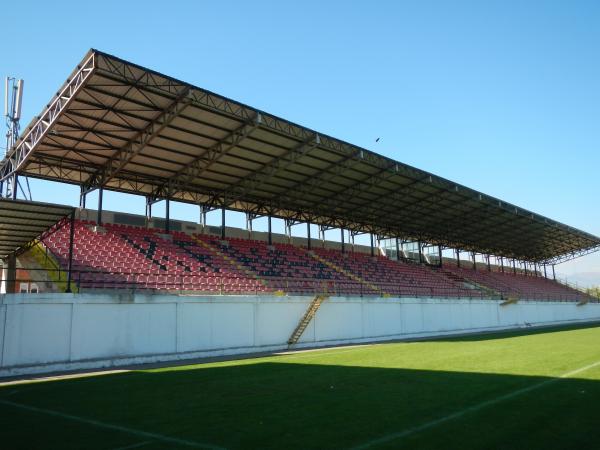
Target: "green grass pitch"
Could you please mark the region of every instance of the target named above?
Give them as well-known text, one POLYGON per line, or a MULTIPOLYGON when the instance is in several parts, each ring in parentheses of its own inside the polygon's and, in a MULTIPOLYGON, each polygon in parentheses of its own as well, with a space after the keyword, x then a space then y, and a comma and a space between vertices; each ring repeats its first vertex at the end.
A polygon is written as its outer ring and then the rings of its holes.
POLYGON ((0 385, 0 449, 176 449, 199 448, 255 449, 509 449, 600 449, 600 326, 583 326, 450 338, 404 343, 391 343, 311 351, 265 357, 31 383, 0 385))

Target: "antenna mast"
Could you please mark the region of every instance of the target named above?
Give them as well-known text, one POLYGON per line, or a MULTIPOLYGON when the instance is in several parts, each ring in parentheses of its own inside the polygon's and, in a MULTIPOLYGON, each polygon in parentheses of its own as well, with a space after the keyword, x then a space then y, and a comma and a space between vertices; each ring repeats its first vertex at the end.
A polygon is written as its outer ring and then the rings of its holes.
POLYGON ((5 82, 5 94, 4 113, 6 120, 6 125, 8 130, 6 136, 6 143, 5 156, 15 144, 19 136, 22 101, 23 89, 24 83, 22 79, 18 79, 11 77, 6 77, 5 82))
MULTIPOLYGON (((22 79, 17 79, 13 77, 5 77, 5 90, 4 113, 7 128, 6 139, 6 146, 4 156, 5 158, 18 141, 20 129, 20 122, 22 107, 22 101, 24 82, 22 79)), ((16 198, 17 190, 20 186, 16 176, 6 182, 6 197, 16 198)), ((26 178, 30 200, 31 196, 28 180, 26 178)), ((21 186, 22 194, 26 195, 21 186)), ((2 194, 0 187, 0 197, 2 194)))

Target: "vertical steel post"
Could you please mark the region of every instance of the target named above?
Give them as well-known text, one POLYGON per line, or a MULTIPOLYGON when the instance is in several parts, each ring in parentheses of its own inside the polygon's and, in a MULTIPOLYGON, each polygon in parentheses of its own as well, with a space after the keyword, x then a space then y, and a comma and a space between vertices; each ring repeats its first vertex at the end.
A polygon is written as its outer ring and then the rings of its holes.
POLYGON ((80 200, 79 204, 80 208, 85 209, 86 205, 86 193, 83 187, 83 185, 80 189, 80 200))
POLYGON ((268 245, 272 245, 272 219, 270 215, 268 217, 268 245))
POLYGON ((439 261, 438 265, 441 269, 442 265, 442 249, 441 245, 438 244, 438 251, 439 261))
POLYGON ((476 270, 477 270, 476 260, 476 256, 474 250, 472 253, 473 269, 476 270))
POLYGON ((400 259, 400 253, 399 242, 399 238, 397 237, 396 236, 395 241, 397 257, 396 259, 399 261, 400 259))
POLYGON ((166 209, 165 226, 165 230, 166 234, 169 234, 170 232, 170 201, 168 197, 166 200, 166 209))
POLYGON ((7 256, 5 263, 6 271, 6 278, 5 283, 6 289, 6 293, 17 293, 17 269, 16 256, 14 252, 7 256))
POLYGON ((149 222, 152 216, 152 205, 150 197, 146 197, 146 218, 147 222, 149 222))
POLYGON ((17 199, 18 181, 18 176, 16 172, 13 174, 12 187, 12 191, 11 196, 12 194, 12 199, 15 200, 17 199))
POLYGON ((422 265, 423 261, 423 256, 422 252, 421 241, 419 241, 421 240, 417 241, 418 247, 419 261, 422 265))
POLYGON ((99 189, 98 198, 98 203, 97 220, 97 224, 100 225, 102 224, 102 217, 103 197, 103 188, 102 185, 99 189))
POLYGON ((555 266, 556 265, 552 264, 552 268, 553 280, 556 281, 555 266))
POLYGON ((544 276, 547 280, 548 276, 547 278, 547 273, 546 264, 543 265, 544 272, 544 276))
POLYGON ((485 256, 487 256, 487 267, 489 272, 491 272, 491 267, 490 256, 489 254, 485 256))
POLYGON ((204 228, 206 225, 206 208, 204 205, 200 205, 200 223, 202 226, 204 232, 204 228))
POLYGON ((311 250, 311 231, 310 222, 307 222, 307 246, 308 250, 311 250))
POLYGON ((251 214, 247 212, 245 213, 246 219, 246 231, 249 233, 253 232, 252 231, 252 221, 251 214))
POLYGON ((222 207, 221 212, 221 237, 222 240, 225 240, 226 236, 226 212, 225 207, 222 207))
POLYGON ((75 211, 73 210, 70 216, 70 231, 69 246, 68 261, 68 265, 67 284, 65 292, 67 293, 71 293, 72 271, 73 250, 74 242, 74 233, 75 211))
POLYGON ((517 274, 516 267, 516 261, 513 257, 513 274, 515 275, 517 274))
POLYGON ((460 250, 458 249, 456 249, 456 253, 457 267, 459 268, 461 267, 460 258, 460 250))
POLYGON ((373 233, 370 233, 370 253, 373 258, 374 255, 374 240, 373 233))
POLYGON ((501 264, 501 272, 504 273, 504 268, 503 257, 500 258, 501 264))
POLYGON ((344 230, 345 229, 341 228, 341 252, 344 253, 345 253, 345 243, 344 230))

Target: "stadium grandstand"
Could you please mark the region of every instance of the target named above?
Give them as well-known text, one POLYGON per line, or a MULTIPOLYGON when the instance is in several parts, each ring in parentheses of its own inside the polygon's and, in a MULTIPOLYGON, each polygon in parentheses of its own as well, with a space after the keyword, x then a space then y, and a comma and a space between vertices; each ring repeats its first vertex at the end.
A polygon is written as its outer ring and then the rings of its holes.
MULTIPOLYGON (((588 234, 445 179, 319 133, 99 51, 91 50, 38 118, 34 119, 0 165, 4 197, 16 199, 19 177, 33 177, 80 185, 82 207, 89 192, 99 190, 99 201, 96 218, 86 211, 86 219, 75 222, 73 276, 78 287, 204 290, 270 292, 281 289, 297 292, 313 292, 328 288, 341 293, 452 296, 495 295, 574 296, 572 289, 548 281, 548 267, 561 262, 599 249, 600 238, 588 234), (285 219, 290 242, 274 244, 271 231, 264 240, 226 236, 225 209, 246 212, 249 221, 264 216, 278 218, 285 219), (174 229, 169 216, 169 201, 199 204, 201 217, 214 208, 223 210, 223 222, 217 236, 203 225, 190 233, 174 229), (147 216, 127 220, 108 223, 103 219, 102 191, 108 189, 147 197, 147 216), (302 245, 291 245, 291 227, 302 222, 319 225, 320 230, 341 229, 341 244, 329 249, 309 236, 302 245), (352 236, 369 232, 372 244, 367 253, 344 241, 346 229, 352 236), (160 228, 150 227, 152 203, 165 200, 167 214, 160 228), (442 250, 453 249, 457 258, 445 262, 442 250), (375 250, 374 240, 387 242, 387 251, 375 250), (477 271, 476 254, 488 262, 477 271), (461 263, 461 251, 470 255, 461 263), (490 255, 498 261, 492 269, 490 255), (425 249, 438 253, 426 256, 425 249)), ((69 257, 68 232, 63 222, 48 229, 48 237, 37 242, 60 270, 67 273, 69 257)))
POLYGON ((302 297, 308 299, 288 342, 296 344, 323 301, 331 297, 394 299, 484 300, 497 305, 531 301, 544 302, 598 303, 598 299, 556 279, 555 265, 600 249, 600 238, 464 186, 361 148, 97 50, 90 50, 39 116, 35 117, 0 163, 0 248, 4 264, 2 287, 4 293, 151 294, 169 294, 225 300, 223 296, 302 297), (17 199, 19 180, 27 177, 77 185, 80 189, 80 208, 17 199), (103 192, 107 190, 142 196, 146 198, 146 215, 124 214, 103 209, 103 192), (171 219, 169 205, 175 201, 199 206, 199 223, 171 219), (226 226, 227 210, 246 213, 247 229, 226 226), (221 226, 207 225, 206 213, 221 210, 221 226), (272 233, 272 218, 285 220, 286 234, 272 233), (152 217, 152 205, 165 201, 166 217, 152 217), (268 231, 253 231, 252 221, 266 216, 268 231), (88 209, 86 195, 98 191, 98 208, 88 209), (292 236, 292 227, 306 223, 306 237, 292 236), (369 234, 370 246, 354 244, 354 236, 369 234), (327 230, 339 230, 340 241, 325 240, 327 230), (318 226, 319 236, 311 236, 311 226, 318 226))

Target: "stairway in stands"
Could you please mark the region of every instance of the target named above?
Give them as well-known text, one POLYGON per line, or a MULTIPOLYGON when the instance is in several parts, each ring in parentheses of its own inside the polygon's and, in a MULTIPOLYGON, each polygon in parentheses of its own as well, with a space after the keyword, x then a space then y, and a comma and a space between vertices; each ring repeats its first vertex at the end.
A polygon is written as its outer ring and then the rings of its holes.
POLYGON ((217 246, 213 245, 207 241, 205 241, 198 237, 192 235, 192 239, 201 246, 202 246, 221 258, 226 261, 234 267, 241 273, 243 273, 250 278, 254 279, 264 287, 270 290, 267 282, 259 277, 254 271, 238 262, 237 260, 222 252, 217 246))
POLYGON ((461 284, 467 288, 476 291, 480 292, 489 297, 503 297, 502 293, 488 286, 482 284, 451 271, 443 268, 442 269, 438 269, 448 277, 456 282, 461 284))
POLYGON ((341 274, 360 284, 364 286, 364 293, 362 288, 360 292, 369 295, 375 294, 380 295, 389 295, 376 285, 365 280, 356 274, 349 271, 340 266, 334 262, 323 257, 314 252, 310 251, 309 250, 308 254, 315 259, 325 265, 335 270, 341 274))

